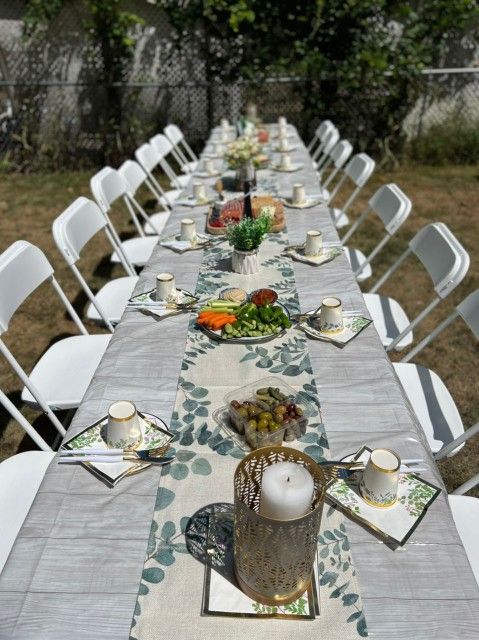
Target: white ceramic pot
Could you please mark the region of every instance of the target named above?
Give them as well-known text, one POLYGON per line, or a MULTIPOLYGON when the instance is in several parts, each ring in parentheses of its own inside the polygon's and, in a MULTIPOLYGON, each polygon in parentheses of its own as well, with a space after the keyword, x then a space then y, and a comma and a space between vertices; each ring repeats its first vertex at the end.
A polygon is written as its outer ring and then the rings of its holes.
POLYGON ((246 275, 257 273, 259 270, 260 266, 258 254, 258 249, 251 251, 244 251, 233 249, 232 258, 232 267, 233 271, 239 274, 246 275))

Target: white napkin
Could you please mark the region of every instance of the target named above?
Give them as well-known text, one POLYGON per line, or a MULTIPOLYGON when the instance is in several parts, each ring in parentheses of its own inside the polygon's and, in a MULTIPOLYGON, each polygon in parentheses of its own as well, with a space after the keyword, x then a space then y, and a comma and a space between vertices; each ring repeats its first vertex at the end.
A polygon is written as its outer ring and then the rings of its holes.
POLYGON ((183 251, 190 248, 191 246, 191 242, 189 241, 175 240, 167 240, 160 242, 161 246, 167 247, 175 250, 182 251, 183 251))

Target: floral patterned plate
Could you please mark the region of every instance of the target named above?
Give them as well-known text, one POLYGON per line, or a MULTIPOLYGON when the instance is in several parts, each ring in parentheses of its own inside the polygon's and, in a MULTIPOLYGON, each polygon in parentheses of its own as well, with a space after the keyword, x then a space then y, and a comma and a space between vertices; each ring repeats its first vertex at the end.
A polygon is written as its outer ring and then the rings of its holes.
POLYGON ((181 240, 181 235, 179 234, 160 238, 160 245, 181 254, 187 251, 193 251, 203 249, 210 245, 212 238, 204 234, 197 233, 195 241, 187 241, 181 240))
POLYGON ((293 164, 287 169, 282 168, 281 165, 272 165, 272 169, 275 171, 282 172, 288 172, 286 173, 298 171, 303 168, 303 164, 293 164))
MULTIPOLYGON (((368 504, 362 499, 356 483, 337 479, 327 490, 327 496, 329 500, 351 518, 360 522, 387 541, 402 547, 417 527, 426 513, 428 508, 440 494, 441 489, 412 473, 400 474, 398 494, 398 501, 390 508, 377 508, 368 504)), ((372 450, 367 447, 363 447, 355 454, 345 457, 342 461, 360 461, 367 463, 372 450)))
MULTIPOLYGON (((101 463, 87 462, 81 463, 84 467, 110 487, 113 487, 123 478, 146 469, 150 464, 123 461, 119 463, 101 463)), ((138 449, 156 450, 166 446, 174 437, 163 420, 151 414, 138 412, 143 424, 142 427, 144 435, 138 449)), ((105 416, 63 444, 62 447, 66 449, 109 449, 103 437, 104 429, 109 418, 105 416)))
POLYGON ((317 319, 320 309, 315 311, 305 312, 308 314, 314 314, 315 318, 302 321, 298 324, 298 328, 304 331, 309 337, 334 343, 341 346, 345 345, 358 335, 364 329, 372 323, 372 319, 357 315, 352 315, 348 316, 346 311, 343 316, 344 329, 339 333, 332 334, 328 333, 323 333, 319 328, 317 319))
POLYGON ((297 246, 290 246, 285 249, 285 251, 292 259, 314 266, 319 266, 333 260, 338 256, 342 254, 343 250, 341 246, 324 246, 322 252, 317 256, 306 256, 304 252, 304 245, 297 246))
POLYGON ((299 203, 294 203, 290 197, 284 197, 280 198, 287 208, 298 209, 306 209, 314 207, 320 204, 324 204, 325 200, 321 197, 307 197, 303 202, 299 203))

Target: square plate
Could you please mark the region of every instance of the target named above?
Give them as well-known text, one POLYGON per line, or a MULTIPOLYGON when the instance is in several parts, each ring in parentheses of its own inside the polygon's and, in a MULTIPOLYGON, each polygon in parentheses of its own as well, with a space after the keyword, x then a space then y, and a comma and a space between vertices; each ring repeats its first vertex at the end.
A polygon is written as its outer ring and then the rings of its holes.
MULTIPOLYGON (((305 320, 296 325, 307 335, 312 338, 329 342, 342 346, 345 345, 353 339, 364 329, 372 323, 372 319, 359 315, 352 315, 348 316, 346 312, 343 316, 344 329, 339 333, 332 334, 330 333, 324 333, 313 325, 313 320, 305 320)), ((307 312, 307 314, 319 315, 320 309, 313 312, 307 312)))
POLYGON ((274 607, 267 606, 257 602, 247 596, 238 586, 234 574, 233 551, 233 533, 234 513, 232 505, 230 510, 210 514, 208 520, 207 546, 202 608, 202 615, 209 616, 220 616, 246 618, 266 618, 304 620, 314 620, 319 614, 319 606, 317 568, 316 561, 310 589, 292 604, 274 607))
POLYGON ((203 199, 199 201, 194 198, 192 194, 183 198, 177 199, 174 203, 175 206, 194 207, 206 206, 214 202, 215 198, 211 197, 203 199))
MULTIPOLYGON (((110 487, 114 487, 124 477, 137 473, 152 465, 148 464, 125 461, 118 463, 106 463, 84 462, 80 464, 110 487)), ((143 422, 144 436, 137 448, 142 449, 155 450, 163 447, 169 443, 174 437, 163 420, 151 414, 137 411, 143 422)), ((61 445, 66 449, 109 449, 102 435, 102 430, 107 423, 109 417, 105 416, 76 435, 61 445)))
POLYGON ((290 168, 288 169, 284 169, 279 165, 272 165, 272 169, 275 171, 280 172, 284 172, 288 173, 297 171, 302 169, 304 165, 302 164, 292 164, 290 168))
POLYGON ((160 318, 164 318, 182 313, 187 310, 197 302, 199 298, 186 290, 176 288, 177 295, 176 300, 171 304, 182 305, 178 308, 169 308, 167 303, 161 303, 156 300, 156 289, 152 289, 146 292, 137 295, 130 298, 129 303, 134 303, 126 307, 130 309, 145 311, 154 315, 160 318))
POLYGON ((304 245, 300 245, 296 246, 291 246, 286 248, 285 251, 292 259, 314 266, 319 266, 331 261, 335 258, 343 253, 343 248, 340 246, 324 246, 320 255, 316 256, 306 256, 304 253, 304 245))
MULTIPOLYGON (((401 473, 398 490, 398 501, 392 506, 388 508, 379 508, 369 505, 362 499, 356 483, 337 480, 327 489, 327 496, 332 503, 339 508, 348 516, 361 523, 387 541, 402 547, 416 528, 426 513, 428 508, 441 493, 441 489, 432 484, 413 473, 401 473)), ((360 461, 367 463, 372 450, 365 446, 356 453, 343 459, 343 461, 360 461)))
POLYGON ((212 237, 197 232, 195 242, 181 240, 181 235, 177 234, 160 238, 160 245, 176 252, 182 254, 188 251, 193 251, 203 249, 211 243, 212 237))
POLYGON ((308 196, 303 202, 299 203, 294 203, 290 197, 282 197, 281 199, 285 206, 289 208, 296 209, 306 209, 314 207, 321 204, 325 204, 325 199, 321 197, 317 196, 308 196))

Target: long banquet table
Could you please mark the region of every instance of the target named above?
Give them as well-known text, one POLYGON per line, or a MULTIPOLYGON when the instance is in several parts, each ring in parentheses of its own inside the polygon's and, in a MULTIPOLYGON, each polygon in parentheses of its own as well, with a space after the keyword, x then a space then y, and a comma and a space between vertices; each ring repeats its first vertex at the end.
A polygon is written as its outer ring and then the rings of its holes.
MULTIPOLYGON (((80 639, 127 640, 133 616, 161 469, 154 467, 120 482, 113 490, 105 486, 83 468, 51 463, 0 578, 0 639, 80 639)), ((460 639, 477 638, 479 625, 479 592, 451 516, 446 497, 443 492, 405 546, 395 551, 355 523, 346 521, 370 637, 393 640, 460 639)), ((399 451, 403 457, 425 458, 428 470, 423 476, 443 487, 442 482, 420 429, 372 324, 344 349, 311 339, 308 344, 329 444, 334 458, 356 451, 361 445, 386 446, 399 451)), ((133 399, 141 410, 161 416, 168 422, 174 406, 188 323, 188 313, 157 322, 152 316, 127 310, 122 318, 70 428, 69 437, 105 414, 110 403, 120 398, 133 399)), ((338 294, 345 307, 366 310, 362 294, 344 255, 316 269, 294 262, 294 273, 302 310, 315 308, 326 294, 338 294)), ((194 292, 202 251, 179 255, 157 246, 140 276, 137 293, 152 287, 156 273, 167 270, 176 274, 177 285, 194 292)), ((287 223, 290 243, 302 242, 308 229, 321 227, 325 241, 337 241, 338 235, 325 206, 303 211, 287 210, 287 223)), ((302 181, 311 192, 318 186, 306 149, 295 133, 298 150, 290 155, 305 166, 297 173, 276 173, 280 192, 289 195, 293 183, 302 181)), ((184 214, 196 219, 199 229, 204 223, 205 208, 189 209, 176 206, 164 232, 175 232, 184 214)), ((168 611, 164 611, 157 637, 174 638, 176 630, 168 627, 168 611)), ((201 603, 192 603, 188 625, 193 639, 201 603)), ((243 635, 237 621, 235 637, 254 638, 252 627, 246 624, 243 635)), ((215 635, 222 620, 208 618, 215 635)), ((232 488, 225 488, 225 500, 232 501, 232 488)))

